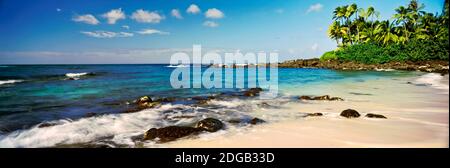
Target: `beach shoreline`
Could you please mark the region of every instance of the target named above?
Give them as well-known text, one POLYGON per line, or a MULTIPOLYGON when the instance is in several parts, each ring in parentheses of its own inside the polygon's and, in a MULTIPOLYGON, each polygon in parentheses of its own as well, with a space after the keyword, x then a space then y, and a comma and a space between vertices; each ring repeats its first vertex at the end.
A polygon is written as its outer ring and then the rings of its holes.
POLYGON ((444 75, 449 73, 449 62, 444 60, 438 60, 422 61, 414 62, 410 61, 402 62, 390 62, 382 64, 367 64, 349 61, 329 60, 323 61, 318 58, 314 58, 310 59, 301 59, 285 61, 278 64, 278 67, 283 68, 324 68, 336 70, 349 70, 368 71, 372 70, 377 71, 390 71, 394 70, 417 71, 433 73, 439 73, 444 75))
MULTIPOLYGON (((187 139, 169 143, 167 147, 197 147, 240 148, 247 147, 254 148, 258 147, 271 148, 277 147, 286 148, 326 148, 330 147, 347 148, 447 148, 449 137, 448 116, 448 74, 437 82, 447 86, 434 88, 428 87, 412 90, 406 86, 406 88, 398 88, 397 86, 387 87, 383 94, 396 91, 397 98, 414 97, 406 101, 391 102, 396 98, 389 98, 382 96, 371 96, 364 96, 367 98, 347 97, 350 101, 338 102, 311 102, 307 104, 291 104, 283 110, 279 110, 278 113, 301 112, 321 112, 325 115, 321 117, 312 117, 275 122, 252 126, 243 132, 227 133, 223 132, 216 135, 202 137, 198 139, 187 139), (347 108, 357 109, 362 115, 362 117, 350 119, 339 116, 339 112, 347 108), (374 113, 386 115, 387 119, 375 119, 363 117, 366 113, 374 113), (410 93, 402 92, 406 90, 412 91, 410 93)), ((400 79, 401 83, 408 81, 421 81, 424 76, 417 78, 400 79)), ((369 84, 373 87, 380 87, 383 82, 376 81, 369 84)), ((347 86, 349 91, 360 86, 351 84, 347 86)), ((262 111, 259 116, 265 119, 262 111)))
MULTIPOLYGON (((146 104, 145 108, 120 114, 90 115, 76 120, 64 119, 39 124, 30 128, 0 135, 0 147, 138 147, 154 148, 160 147, 305 147, 448 147, 449 99, 448 100, 449 76, 433 73, 392 71, 388 72, 367 71, 361 72, 353 72, 311 69, 289 69, 281 69, 282 74, 289 77, 279 84, 280 97, 272 100, 261 100, 256 97, 249 97, 252 89, 239 91, 230 95, 218 95, 211 97, 189 97, 190 104, 177 104, 169 97, 156 99, 150 104, 146 104), (224 127, 216 132, 203 132, 197 135, 182 137, 170 142, 160 143, 154 140, 145 140, 141 136, 151 128, 162 128, 172 126, 190 126, 210 116, 223 122, 224 127), (339 115, 345 109, 355 109, 361 116, 357 118, 346 118, 339 115), (330 100, 338 96, 337 101, 299 99, 303 96, 322 96, 329 95, 330 100), (388 119, 366 117, 369 113, 383 115, 388 119), (316 82, 301 82, 316 79, 316 82), (296 76, 292 74, 303 73, 296 76), (321 115, 309 115, 319 113, 321 115), (315 74, 310 76, 304 74, 315 74)), ((260 91, 253 89, 252 95, 260 91)), ((68 80, 61 80, 65 82, 72 82, 68 80)))

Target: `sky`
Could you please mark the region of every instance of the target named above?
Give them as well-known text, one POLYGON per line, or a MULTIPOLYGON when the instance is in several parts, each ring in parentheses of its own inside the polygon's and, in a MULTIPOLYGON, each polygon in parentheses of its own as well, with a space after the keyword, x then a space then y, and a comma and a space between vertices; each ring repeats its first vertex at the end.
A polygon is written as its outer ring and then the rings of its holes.
MULTIPOLYGON (((204 53, 208 51, 229 52, 278 52, 280 61, 294 59, 320 57, 322 53, 336 48, 336 43, 327 37, 326 31, 332 20, 332 10, 338 6, 355 3, 360 7, 365 8, 372 6, 381 14, 380 19, 390 19, 394 13, 394 9, 401 5, 407 5, 410 0, 300 0, 157 0, 134 0, 130 1, 110 0, 0 0, 0 64, 99 64, 122 63, 168 63, 172 54, 176 52, 185 52, 190 54, 193 45, 201 45, 204 53)), ((443 6, 444 0, 420 0, 425 6, 424 10, 433 13, 440 13, 443 6)))

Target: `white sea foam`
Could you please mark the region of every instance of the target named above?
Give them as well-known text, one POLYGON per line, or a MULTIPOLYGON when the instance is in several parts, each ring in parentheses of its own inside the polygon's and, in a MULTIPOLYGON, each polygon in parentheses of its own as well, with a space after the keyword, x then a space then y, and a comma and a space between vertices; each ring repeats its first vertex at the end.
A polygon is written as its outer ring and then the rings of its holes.
MULTIPOLYGON (((220 107, 218 108, 213 108, 193 106, 177 104, 178 105, 166 104, 154 109, 147 109, 139 112, 126 114, 112 114, 88 118, 83 118, 75 121, 65 120, 52 121, 51 123, 58 125, 39 128, 38 126, 25 130, 16 131, 12 133, 0 135, 0 147, 51 147, 60 144, 71 144, 97 142, 101 139, 108 138, 108 141, 131 147, 135 146, 135 142, 132 139, 132 137, 142 134, 147 130, 153 127, 162 127, 172 125, 191 125, 200 119, 210 117, 217 118, 225 122, 234 119, 250 119, 256 115, 264 120, 270 117, 277 117, 277 112, 272 112, 276 115, 268 114, 267 117, 247 113, 254 110, 263 100, 250 100, 234 99, 225 101, 219 100, 212 100, 208 105, 220 107), (176 118, 181 116, 195 116, 192 118, 176 118)), ((143 143, 148 147, 158 147, 158 145, 153 144, 153 140, 143 143)), ((217 137, 225 132, 215 134, 217 137)))
POLYGON ((0 80, 0 85, 7 84, 11 84, 21 82, 23 82, 23 80, 0 80))
POLYGON ((190 67, 190 65, 184 65, 180 64, 182 65, 169 65, 165 67, 169 67, 172 68, 185 67, 190 67))
POLYGON ((79 77, 89 74, 86 72, 82 72, 84 73, 69 73, 65 74, 65 76, 73 78, 78 77, 79 77))
POLYGON ((385 71, 390 72, 391 71, 395 71, 395 69, 379 69, 377 68, 374 70, 379 71, 385 71))
POLYGON ((448 93, 449 89, 448 76, 443 76, 439 74, 435 73, 428 73, 424 75, 423 75, 416 79, 415 83, 418 84, 423 84, 432 85, 430 86, 437 89, 446 90, 446 93, 448 93), (446 83, 445 81, 446 79, 446 83))
MULTIPOLYGON (((18 131, 0 137, 0 147, 49 147, 61 144, 85 143, 112 136, 112 141, 119 143, 127 142, 132 143, 131 137, 144 133, 147 130, 152 127, 160 126, 162 124, 162 120, 159 115, 161 110, 165 110, 178 107, 177 105, 169 105, 164 105, 157 109, 148 109, 140 112, 127 114, 113 114, 89 118, 85 118, 74 121, 61 120, 55 122, 61 124, 53 126, 40 128, 36 126, 30 129, 18 131)), ((130 146, 135 144, 128 144, 130 146)))

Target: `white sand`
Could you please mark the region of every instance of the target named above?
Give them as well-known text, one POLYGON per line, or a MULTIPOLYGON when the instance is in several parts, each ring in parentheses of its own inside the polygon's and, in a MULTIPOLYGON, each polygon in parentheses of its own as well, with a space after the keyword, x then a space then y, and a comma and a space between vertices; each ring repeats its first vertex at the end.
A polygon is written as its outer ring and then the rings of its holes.
POLYGON ((327 94, 344 98, 344 102, 294 102, 286 104, 280 109, 262 109, 251 114, 270 122, 238 129, 230 128, 226 131, 206 135, 202 135, 198 138, 188 138, 165 144, 169 147, 445 147, 449 147, 449 119, 448 76, 443 77, 430 75, 420 78, 407 78, 379 79, 363 82, 349 82, 307 86, 300 89, 290 89, 289 93, 293 95, 312 94, 318 95, 327 94), (359 111, 362 117, 353 119, 349 119, 338 116, 340 112, 349 108, 359 111), (368 113, 384 114, 389 119, 370 119, 363 116, 368 113), (321 117, 298 117, 305 112, 321 112, 325 115, 321 117), (428 83, 433 85, 427 86, 418 86, 405 83, 409 81, 416 83, 428 83), (373 95, 354 95, 349 92, 372 94, 373 95), (292 116, 276 118, 277 115, 286 116, 292 116))

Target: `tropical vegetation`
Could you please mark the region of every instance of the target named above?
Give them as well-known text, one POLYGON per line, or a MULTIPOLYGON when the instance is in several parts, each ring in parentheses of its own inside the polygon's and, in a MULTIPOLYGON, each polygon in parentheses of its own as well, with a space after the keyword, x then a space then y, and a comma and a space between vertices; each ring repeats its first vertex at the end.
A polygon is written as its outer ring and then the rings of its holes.
POLYGON ((436 60, 448 60, 449 56, 449 0, 445 0, 443 9, 440 14, 435 14, 429 13, 423 10, 425 6, 416 0, 411 0, 407 6, 401 6, 395 9, 395 13, 390 20, 379 20, 380 13, 372 7, 365 8, 360 8, 355 4, 337 7, 333 12, 333 21, 329 27, 328 32, 329 37, 335 41, 338 48, 334 51, 326 52, 321 58, 321 60, 332 60, 353 61, 370 64, 375 63, 384 63, 392 61, 413 61, 436 60))

